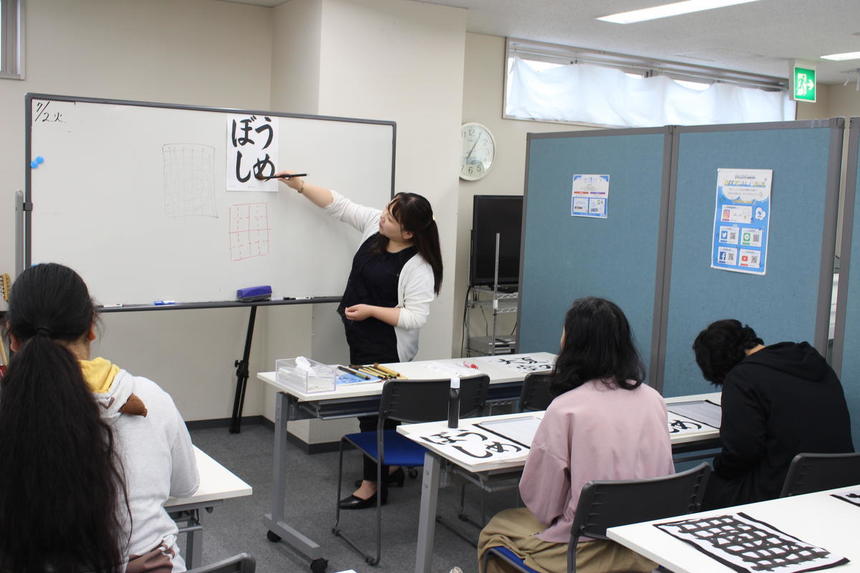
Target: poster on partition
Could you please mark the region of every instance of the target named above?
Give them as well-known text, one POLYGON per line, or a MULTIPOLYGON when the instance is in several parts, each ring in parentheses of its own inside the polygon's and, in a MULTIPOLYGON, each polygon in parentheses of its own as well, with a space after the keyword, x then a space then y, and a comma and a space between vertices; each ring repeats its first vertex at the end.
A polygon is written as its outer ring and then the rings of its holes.
POLYGON ((607 213, 610 175, 594 174, 574 174, 572 180, 571 203, 571 216, 607 219, 607 213))
POLYGON ((772 169, 737 169, 719 168, 717 176, 716 199, 712 241, 711 268, 751 274, 764 275, 766 271, 771 200, 772 169))

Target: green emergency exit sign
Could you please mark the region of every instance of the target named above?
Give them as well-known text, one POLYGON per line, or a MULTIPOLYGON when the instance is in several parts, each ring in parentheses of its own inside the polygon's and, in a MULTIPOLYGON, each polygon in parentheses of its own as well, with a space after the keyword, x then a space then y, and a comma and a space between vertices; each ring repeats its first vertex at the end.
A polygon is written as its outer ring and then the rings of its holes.
POLYGON ((793 69, 793 99, 799 101, 816 102, 816 70, 811 68, 795 67, 793 69))

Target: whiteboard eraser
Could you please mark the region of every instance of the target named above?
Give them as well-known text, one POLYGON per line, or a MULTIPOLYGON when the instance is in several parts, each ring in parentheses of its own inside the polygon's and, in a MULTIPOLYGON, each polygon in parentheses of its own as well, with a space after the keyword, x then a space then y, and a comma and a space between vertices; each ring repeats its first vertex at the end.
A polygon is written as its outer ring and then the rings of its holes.
POLYGON ((236 295, 236 300, 244 302, 263 301, 271 299, 272 289, 270 285, 263 285, 259 286, 249 287, 238 289, 236 295))

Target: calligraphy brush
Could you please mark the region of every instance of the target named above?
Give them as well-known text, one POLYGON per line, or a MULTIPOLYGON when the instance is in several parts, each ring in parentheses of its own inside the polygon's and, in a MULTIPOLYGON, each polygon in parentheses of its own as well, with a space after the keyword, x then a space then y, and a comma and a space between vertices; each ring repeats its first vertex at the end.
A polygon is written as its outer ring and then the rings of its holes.
POLYGON ((303 177, 307 176, 307 173, 300 173, 285 175, 280 175, 264 176, 259 173, 255 174, 255 178, 259 180, 282 179, 290 179, 296 177, 303 177))

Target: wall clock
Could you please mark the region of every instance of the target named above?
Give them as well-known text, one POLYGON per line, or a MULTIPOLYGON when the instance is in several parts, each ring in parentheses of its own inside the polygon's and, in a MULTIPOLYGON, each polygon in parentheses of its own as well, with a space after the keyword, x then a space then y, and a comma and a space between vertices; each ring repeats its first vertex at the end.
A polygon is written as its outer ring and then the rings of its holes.
POLYGON ((486 126, 475 122, 468 122, 461 125, 462 153, 461 157, 460 178, 469 181, 474 181, 483 178, 488 172, 493 163, 495 152, 495 141, 493 135, 486 126))

